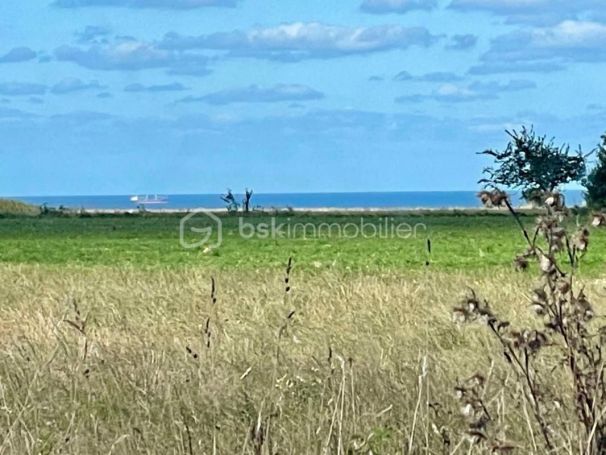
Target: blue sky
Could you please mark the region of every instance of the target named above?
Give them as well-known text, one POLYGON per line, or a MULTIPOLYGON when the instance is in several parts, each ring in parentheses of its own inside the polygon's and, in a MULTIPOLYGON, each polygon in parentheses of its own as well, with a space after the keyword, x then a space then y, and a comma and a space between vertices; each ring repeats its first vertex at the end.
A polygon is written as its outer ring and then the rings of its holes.
POLYGON ((30 0, 2 2, 0 12, 0 190, 2 196, 155 193, 213 193, 252 186, 257 192, 473 190, 485 161, 474 153, 505 144, 504 129, 534 124, 537 131, 590 150, 606 130, 606 17, 601 0, 285 0, 270 2, 263 0, 30 0))

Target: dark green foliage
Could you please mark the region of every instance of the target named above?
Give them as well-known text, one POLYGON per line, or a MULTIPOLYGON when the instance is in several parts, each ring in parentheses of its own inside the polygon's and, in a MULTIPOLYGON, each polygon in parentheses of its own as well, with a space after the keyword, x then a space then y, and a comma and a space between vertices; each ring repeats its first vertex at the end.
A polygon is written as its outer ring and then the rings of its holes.
POLYGON ((597 166, 589 173, 586 186, 587 190, 586 195, 586 200, 589 207, 600 209, 606 207, 606 135, 602 135, 602 142, 597 149, 597 166))
POLYGON ((542 195, 553 192, 562 185, 571 182, 582 181, 586 174, 586 161, 580 150, 575 154, 571 155, 569 145, 555 146, 553 140, 547 140, 545 136, 537 136, 532 128, 528 129, 524 127, 521 132, 513 131, 506 131, 511 139, 505 150, 501 152, 488 149, 480 154, 493 156, 495 163, 494 167, 488 167, 484 169, 485 178, 478 181, 487 187, 521 189, 523 197, 528 201, 536 202, 541 199, 542 195))

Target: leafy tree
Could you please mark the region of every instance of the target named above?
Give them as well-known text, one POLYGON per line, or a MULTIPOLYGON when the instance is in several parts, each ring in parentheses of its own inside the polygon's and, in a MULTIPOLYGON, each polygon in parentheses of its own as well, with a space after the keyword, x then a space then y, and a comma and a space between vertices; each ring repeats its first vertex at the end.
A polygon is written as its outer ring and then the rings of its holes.
POLYGON ((602 208, 606 207, 606 134, 602 136, 602 142, 597 149, 597 164, 589 174, 587 180, 585 197, 586 196, 587 205, 593 208, 602 208))
POLYGON ((576 154, 570 155, 570 145, 555 146, 553 139, 547 141, 546 136, 537 136, 532 128, 523 127, 521 131, 505 131, 512 138, 504 151, 487 150, 479 154, 492 156, 495 162, 494 167, 486 167, 483 172, 486 177, 478 181, 488 187, 497 188, 501 187, 521 189, 523 197, 528 201, 535 202, 540 201, 546 193, 552 193, 562 185, 570 182, 583 181, 586 174, 586 158, 579 150, 576 154))

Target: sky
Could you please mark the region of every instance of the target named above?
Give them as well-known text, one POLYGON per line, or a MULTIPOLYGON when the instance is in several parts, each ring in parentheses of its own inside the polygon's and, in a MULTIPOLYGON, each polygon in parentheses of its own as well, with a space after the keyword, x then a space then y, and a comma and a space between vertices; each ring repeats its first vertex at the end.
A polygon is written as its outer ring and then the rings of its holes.
POLYGON ((166 193, 171 194, 214 193, 251 187, 257 192, 436 191, 475 190, 483 167, 489 164, 477 152, 507 145, 505 130, 533 124, 536 131, 586 151, 595 147, 606 130, 606 14, 600 0, 29 0, 5 0, 0 3, 0 196, 166 193))

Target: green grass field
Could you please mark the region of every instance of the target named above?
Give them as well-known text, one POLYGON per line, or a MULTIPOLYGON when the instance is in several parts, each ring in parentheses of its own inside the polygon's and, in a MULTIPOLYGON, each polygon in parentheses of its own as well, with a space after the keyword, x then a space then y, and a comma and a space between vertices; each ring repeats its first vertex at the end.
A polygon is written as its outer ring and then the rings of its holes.
MULTIPOLYGON (((240 239, 236 217, 223 217, 224 244, 211 251, 182 249, 179 240, 179 215, 85 216, 9 216, 0 219, 0 454, 295 454, 489 454, 490 447, 471 444, 451 390, 459 381, 479 371, 487 376, 487 402, 494 420, 488 428, 499 438, 515 442, 515 453, 544 454, 528 406, 485 326, 457 327, 451 320, 452 307, 473 287, 500 314, 520 326, 536 324, 527 311, 536 272, 514 272, 511 258, 525 247, 515 220, 505 214, 398 214, 393 222, 428 226, 408 239, 330 238, 240 239), (428 237, 432 242, 431 266, 426 267, 428 237), (288 257, 295 259, 292 271, 285 271, 288 257)), ((583 284, 597 311, 606 314, 606 283, 602 278, 606 252, 606 235, 596 228, 581 272, 583 284)), ((572 408, 553 409, 553 424, 558 454, 584 454, 581 432, 572 408)), ((292 223, 359 223, 359 215, 289 215, 292 223)), ((569 381, 558 372, 559 358, 541 359, 560 395, 570 395, 569 381)), ((265 214, 245 219, 256 224, 270 222, 265 214)), ((525 216, 522 221, 531 228, 535 217, 525 216)), ((366 218, 379 226, 381 215, 366 218)))
MULTIPOLYGON (((223 216, 223 244, 218 248, 204 252, 204 248, 184 249, 179 243, 179 215, 64 217, 19 217, 0 219, 0 262, 37 264, 124 265, 129 264, 137 267, 174 266, 200 266, 222 269, 262 270, 282 267, 289 256, 294 257, 299 268, 363 271, 390 270, 417 270, 423 267, 427 259, 427 239, 431 240, 431 265, 440 270, 475 270, 490 267, 510 267, 514 256, 525 248, 524 241, 513 218, 507 214, 457 215, 439 213, 423 215, 364 215, 364 223, 384 226, 387 218, 391 226, 406 223, 414 232, 406 238, 338 237, 336 228, 329 234, 326 229, 318 236, 303 236, 302 229, 296 230, 296 225, 360 225, 360 215, 279 215, 275 224, 289 223, 293 234, 288 238, 243 239, 239 234, 239 220, 235 217, 223 216)), ((592 249, 584 261, 585 271, 598 273, 606 259, 606 235, 597 229, 592 237, 592 249)), ((257 215, 243 219, 247 224, 271 223, 270 216, 257 215)), ((532 229, 534 216, 526 216, 523 221, 532 229)), ((345 230, 341 233, 352 235, 356 229, 345 230)))

